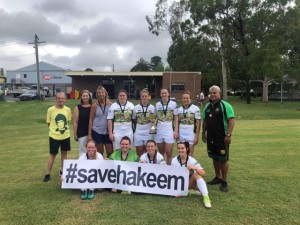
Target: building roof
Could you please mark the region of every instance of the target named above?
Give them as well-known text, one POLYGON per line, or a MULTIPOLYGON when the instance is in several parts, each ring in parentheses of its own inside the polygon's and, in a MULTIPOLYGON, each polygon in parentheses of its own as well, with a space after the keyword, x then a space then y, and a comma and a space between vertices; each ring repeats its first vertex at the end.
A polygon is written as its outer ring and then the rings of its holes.
MULTIPOLYGON (((64 71, 66 70, 62 68, 45 62, 41 61, 39 64, 39 70, 42 71, 64 71)), ((22 71, 31 72, 36 71, 36 64, 33 64, 31 65, 17 69, 18 70, 11 70, 14 71, 22 71)), ((7 72, 9 72, 8 70, 7 72)))
POLYGON ((68 76, 111 76, 142 76, 140 77, 147 76, 157 76, 162 77, 164 73, 169 73, 173 74, 178 73, 189 73, 194 74, 198 72, 174 72, 170 71, 156 72, 98 72, 80 71, 65 71, 65 75, 68 76))

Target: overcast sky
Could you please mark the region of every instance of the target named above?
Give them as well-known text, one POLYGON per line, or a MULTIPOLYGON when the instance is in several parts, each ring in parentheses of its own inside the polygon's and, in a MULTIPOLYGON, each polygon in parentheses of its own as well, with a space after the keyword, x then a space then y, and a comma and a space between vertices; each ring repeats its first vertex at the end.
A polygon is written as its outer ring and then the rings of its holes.
POLYGON ((147 23, 145 19, 146 15, 154 15, 156 0, 63 0, 0 0, 0 68, 7 70, 14 70, 35 63, 35 57, 33 45, 27 43, 34 42, 34 35, 37 34, 40 40, 47 42, 39 45, 39 61, 44 61, 66 69, 77 70, 83 70, 87 68, 91 68, 95 71, 112 71, 113 64, 116 72, 126 72, 130 70, 142 56, 148 62, 152 56, 160 56, 165 64, 169 46, 171 41, 167 32, 162 33, 157 37, 149 32, 147 23))

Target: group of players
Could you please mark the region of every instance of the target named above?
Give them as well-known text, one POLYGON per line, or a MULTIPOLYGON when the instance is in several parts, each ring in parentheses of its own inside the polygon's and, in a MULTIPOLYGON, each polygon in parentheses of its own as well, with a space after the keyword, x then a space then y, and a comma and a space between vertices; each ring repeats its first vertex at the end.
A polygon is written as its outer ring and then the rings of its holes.
MULTIPOLYGON (((198 187, 203 197, 203 203, 206 208, 212 208, 211 203, 209 198, 206 184, 203 178, 205 171, 193 156, 194 154, 194 147, 198 142, 199 135, 201 124, 201 115, 200 110, 196 105, 192 104, 191 97, 191 93, 187 91, 182 94, 182 106, 178 107, 175 101, 170 100, 169 90, 164 88, 160 90, 161 101, 157 102, 155 106, 149 103, 149 93, 147 89, 143 89, 140 93, 141 102, 135 106, 127 98, 127 92, 123 90, 118 91, 118 101, 113 103, 109 100, 107 91, 103 86, 99 86, 96 91, 97 98, 97 102, 93 103, 90 93, 86 90, 81 91, 80 103, 75 107, 73 115, 73 122, 74 138, 79 144, 79 159, 103 159, 104 149, 106 150, 107 159, 171 165, 176 166, 187 167, 190 171, 190 177, 189 188, 193 188, 198 187), (173 146, 176 140, 178 140, 177 147, 179 155, 173 158, 173 146), (136 149, 136 152, 132 150, 133 145, 136 149)), ((60 146, 61 148, 62 161, 67 158, 67 151, 70 150, 70 132, 68 123, 71 119, 70 110, 64 103, 66 100, 65 94, 61 92, 56 95, 56 105, 49 108, 47 115, 47 122, 49 125, 49 132, 50 154, 48 161, 48 170, 44 178, 45 183, 50 180, 50 175, 54 160, 60 146)), ((92 199, 94 196, 94 190, 82 190, 82 199, 92 199)), ((206 142, 206 136, 202 136, 202 140, 206 142)), ((115 192, 119 190, 111 190, 115 192)))

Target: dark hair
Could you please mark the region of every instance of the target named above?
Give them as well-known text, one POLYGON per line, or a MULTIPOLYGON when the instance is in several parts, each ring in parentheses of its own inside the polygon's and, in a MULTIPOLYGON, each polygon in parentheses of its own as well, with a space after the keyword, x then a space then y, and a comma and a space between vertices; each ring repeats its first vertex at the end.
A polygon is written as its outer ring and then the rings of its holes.
POLYGON ((192 99, 191 95, 192 97, 192 95, 190 91, 186 91, 182 94, 184 95, 185 94, 189 95, 190 99, 192 99))
POLYGON ((146 147, 148 143, 154 143, 156 147, 156 142, 152 139, 146 141, 146 147))
POLYGON ((177 146, 180 144, 182 144, 186 147, 187 151, 187 155, 189 155, 190 151, 189 146, 189 142, 184 140, 180 141, 177 142, 177 146))
POLYGON ((120 91, 119 89, 118 95, 122 92, 126 94, 126 97, 128 97, 128 94, 126 90, 125 89, 121 89, 120 91))
POLYGON ((131 143, 131 141, 129 137, 127 136, 123 136, 120 141, 120 143, 124 140, 128 140, 130 145, 131 143))

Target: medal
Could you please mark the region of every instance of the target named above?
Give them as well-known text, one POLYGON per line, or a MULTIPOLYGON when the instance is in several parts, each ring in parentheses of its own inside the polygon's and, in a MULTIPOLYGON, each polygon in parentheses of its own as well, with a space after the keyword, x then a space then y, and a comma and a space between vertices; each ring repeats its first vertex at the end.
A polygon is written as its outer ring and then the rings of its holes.
POLYGON ((209 114, 209 117, 212 117, 212 114, 209 114))

